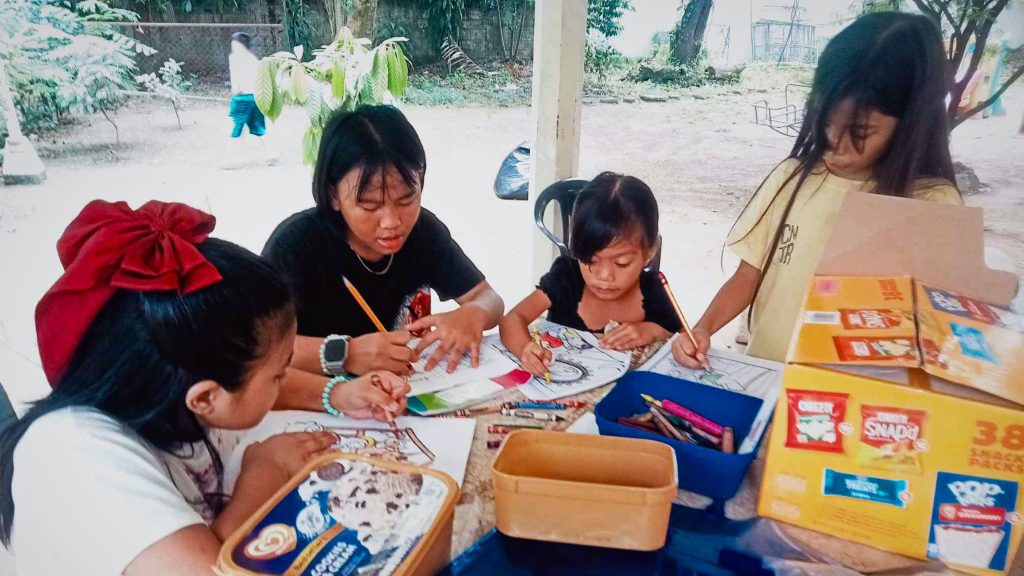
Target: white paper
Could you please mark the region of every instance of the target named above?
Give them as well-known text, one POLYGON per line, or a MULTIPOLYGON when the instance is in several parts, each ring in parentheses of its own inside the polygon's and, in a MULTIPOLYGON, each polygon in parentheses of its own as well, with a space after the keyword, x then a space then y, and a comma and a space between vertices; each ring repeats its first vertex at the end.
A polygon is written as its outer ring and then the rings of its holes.
POLYGON ((751 396, 762 399, 763 403, 747 436, 741 443, 738 453, 745 454, 753 451, 772 416, 781 391, 783 364, 712 348, 707 352, 711 370, 691 369, 676 362, 671 352, 671 341, 666 344, 639 369, 653 372, 751 396))
POLYGON ((589 332, 576 330, 541 320, 537 325, 540 331, 542 343, 553 355, 550 365, 551 384, 543 377, 535 377, 520 388, 524 395, 531 400, 553 400, 585 392, 617 380, 625 374, 629 367, 630 357, 628 353, 602 349, 596 336, 589 332))
POLYGON ((564 432, 589 435, 599 435, 600 433, 594 412, 587 412, 581 416, 566 429, 564 432))
MULTIPOLYGON (((471 382, 485 380, 506 374, 518 367, 518 364, 493 346, 493 342, 500 342, 497 335, 491 335, 484 339, 480 347, 479 365, 474 369, 469 353, 463 356, 454 372, 448 373, 448 363, 447 358, 429 371, 425 371, 425 364, 440 344, 436 342, 422 352, 418 361, 413 363, 414 373, 407 379, 411 387, 410 397, 443 390, 471 382)), ((418 344, 418 340, 413 340, 408 345, 413 348, 418 344)))
POLYGON ((243 452, 246 447, 280 433, 329 430, 339 434, 340 440, 335 449, 348 453, 355 453, 423 466, 448 474, 461 486, 465 473, 476 425, 476 419, 456 418, 439 419, 410 416, 396 418, 401 437, 397 439, 387 424, 372 420, 360 420, 307 411, 275 411, 269 413, 259 425, 243 434, 239 443, 229 458, 225 458, 225 485, 230 493, 239 474, 243 452), (408 430, 413 434, 401 433, 408 430))

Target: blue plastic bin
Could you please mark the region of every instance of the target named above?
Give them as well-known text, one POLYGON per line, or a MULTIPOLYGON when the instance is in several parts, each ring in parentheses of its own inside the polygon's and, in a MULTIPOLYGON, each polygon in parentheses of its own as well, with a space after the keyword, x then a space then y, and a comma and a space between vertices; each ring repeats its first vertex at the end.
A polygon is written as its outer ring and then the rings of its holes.
POLYGON ((651 372, 628 372, 594 409, 600 434, 654 440, 669 444, 676 452, 679 488, 718 499, 729 499, 736 494, 750 465, 757 456, 757 448, 748 454, 727 454, 716 450, 678 441, 659 435, 619 424, 616 419, 647 411, 648 407, 641 397, 642 392, 658 399, 670 399, 724 426, 733 427, 737 449, 747 435, 762 404, 761 399, 651 372))

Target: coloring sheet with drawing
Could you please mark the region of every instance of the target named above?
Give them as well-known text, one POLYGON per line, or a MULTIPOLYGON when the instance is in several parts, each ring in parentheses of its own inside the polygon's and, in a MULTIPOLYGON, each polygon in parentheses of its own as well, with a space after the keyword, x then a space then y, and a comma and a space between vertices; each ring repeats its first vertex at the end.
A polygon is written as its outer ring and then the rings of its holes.
POLYGON ((783 364, 712 348, 707 352, 711 370, 691 369, 680 365, 671 354, 671 339, 651 358, 640 369, 740 393, 762 399, 763 403, 747 436, 740 445, 738 453, 747 454, 754 449, 772 416, 781 391, 783 364))
POLYGON ((225 487, 231 491, 240 470, 241 460, 245 447, 279 433, 328 430, 335 433, 340 438, 335 448, 341 452, 352 453, 428 467, 449 474, 460 486, 464 476, 476 426, 476 420, 462 418, 438 419, 409 416, 395 419, 399 429, 397 437, 387 424, 371 420, 359 420, 306 411, 275 411, 269 413, 259 425, 243 434, 237 447, 225 459, 225 487))
MULTIPOLYGON (((418 361, 413 364, 415 372, 407 379, 411 387, 410 396, 415 396, 447 389, 471 382, 485 380, 508 373, 518 367, 517 363, 485 340, 481 343, 479 365, 475 369, 471 363, 471 357, 467 354, 462 357, 456 370, 449 374, 447 370, 448 364, 447 359, 436 366, 429 372, 425 371, 425 364, 440 344, 436 342, 422 352, 418 361)), ((415 339, 409 342, 410 348, 415 348, 419 341, 415 339)))
POLYGON ((630 357, 628 353, 602 349, 596 336, 586 331, 579 331, 546 321, 540 321, 535 325, 539 328, 542 345, 553 353, 550 368, 550 384, 543 377, 534 377, 519 389, 531 400, 552 400, 581 393, 604 385, 617 380, 625 374, 629 367, 630 357))

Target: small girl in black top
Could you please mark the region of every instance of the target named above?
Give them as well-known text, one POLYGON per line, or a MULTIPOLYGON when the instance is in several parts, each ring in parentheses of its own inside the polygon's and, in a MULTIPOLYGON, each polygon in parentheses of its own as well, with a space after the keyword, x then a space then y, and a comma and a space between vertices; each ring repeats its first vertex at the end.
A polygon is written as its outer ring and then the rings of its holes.
POLYGON ((523 367, 538 376, 546 373, 551 353, 532 341, 528 325, 546 311, 548 320, 571 328, 599 333, 602 347, 615 350, 628 350, 668 338, 682 328, 654 272, 645 269, 655 255, 659 240, 657 203, 651 189, 638 178, 604 171, 582 190, 576 202, 570 225, 569 246, 572 257, 563 256, 555 260, 549 272, 542 277, 535 291, 516 306, 499 324, 503 344, 518 356, 523 367), (605 328, 613 322, 618 325, 605 333, 605 328))

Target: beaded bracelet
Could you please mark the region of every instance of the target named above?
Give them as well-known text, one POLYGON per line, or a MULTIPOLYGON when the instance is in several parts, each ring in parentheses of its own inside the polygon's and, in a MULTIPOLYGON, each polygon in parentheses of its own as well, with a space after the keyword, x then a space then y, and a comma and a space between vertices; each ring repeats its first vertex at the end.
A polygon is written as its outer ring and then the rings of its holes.
POLYGON ((329 379, 324 388, 322 394, 322 404, 325 411, 330 415, 338 417, 342 416, 341 412, 331 405, 330 398, 333 389, 340 383, 351 381, 352 377, 345 375, 338 375, 329 379))

